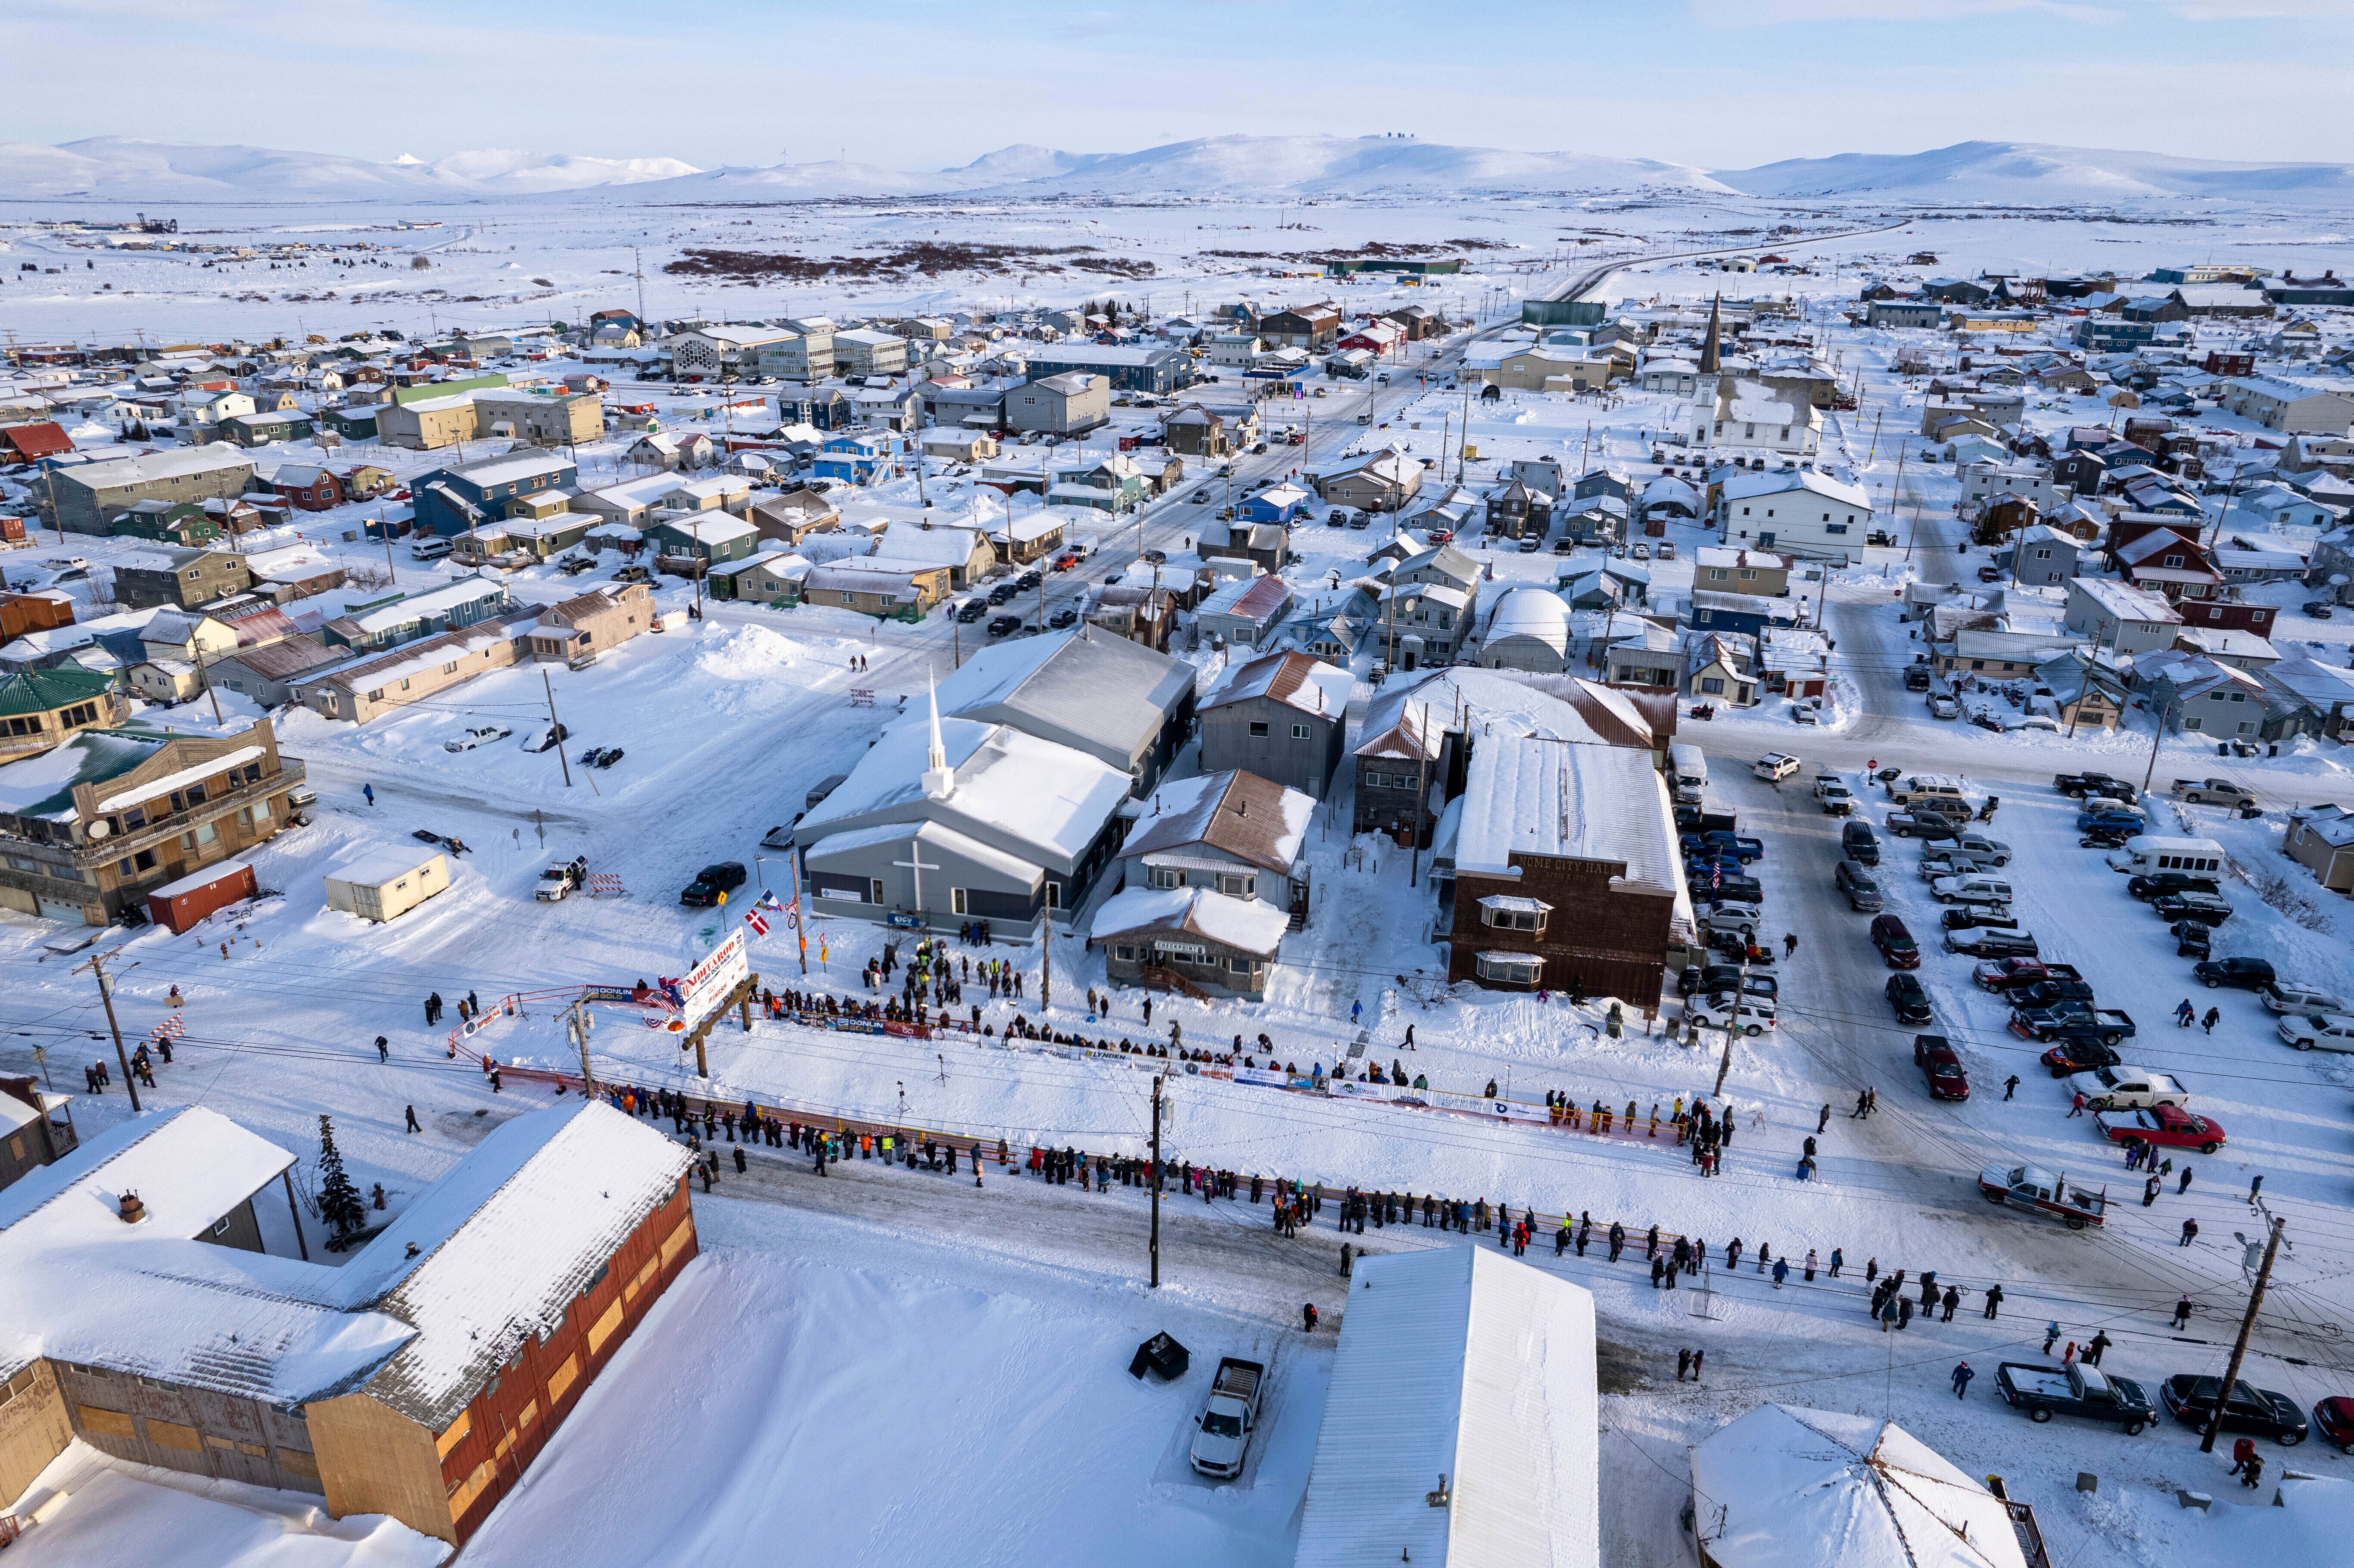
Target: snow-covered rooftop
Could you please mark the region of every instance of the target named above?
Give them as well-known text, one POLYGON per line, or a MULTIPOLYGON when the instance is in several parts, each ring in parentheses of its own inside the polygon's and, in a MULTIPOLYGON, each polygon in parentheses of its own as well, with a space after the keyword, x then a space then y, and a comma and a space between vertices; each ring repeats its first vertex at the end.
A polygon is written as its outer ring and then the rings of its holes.
POLYGON ((884 815, 901 821, 927 816, 983 829, 1012 842, 1038 847, 1066 868, 1076 863, 1129 789, 1129 776, 1075 748, 1032 737, 1007 726, 943 716, 940 729, 947 763, 956 779, 950 794, 936 806, 927 800, 922 784, 929 742, 927 723, 919 719, 896 726, 865 752, 849 776, 796 830, 796 842, 817 846, 825 836, 826 824, 884 815))
POLYGON ((1312 797, 1236 768, 1165 782, 1145 801, 1120 853, 1123 857, 1145 855, 1205 843, 1276 874, 1287 873, 1299 859, 1315 804, 1312 797))
POLYGON ((1102 941, 1123 935, 1159 933, 1194 935, 1225 947, 1262 958, 1273 958, 1288 926, 1288 915, 1282 907, 1262 899, 1234 897, 1198 886, 1159 889, 1140 886, 1127 888, 1106 900, 1097 912, 1088 933, 1089 941, 1102 941))
POLYGON ((1621 885, 1673 895, 1679 885, 1677 839, 1667 792, 1649 752, 1629 747, 1576 745, 1499 734, 1481 736, 1475 743, 1464 792, 1466 807, 1457 860, 1461 870, 1510 875, 1511 854, 1624 863, 1621 885))

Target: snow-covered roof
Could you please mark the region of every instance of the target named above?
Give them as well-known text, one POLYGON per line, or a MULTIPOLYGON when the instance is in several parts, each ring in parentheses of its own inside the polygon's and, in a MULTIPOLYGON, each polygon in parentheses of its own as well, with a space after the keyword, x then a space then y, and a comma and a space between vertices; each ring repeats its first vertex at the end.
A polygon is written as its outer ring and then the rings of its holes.
POLYGON ((1350 1568, 1402 1559, 1449 1568, 1596 1568, 1601 1562, 1595 1313, 1589 1292, 1488 1249, 1469 1246, 1365 1255, 1352 1276, 1299 1522, 1294 1568, 1350 1568), (1425 1496, 1443 1475, 1451 1494, 1445 1507, 1430 1507, 1425 1496))
POLYGON ((1802 469, 1767 473, 1747 472, 1727 476, 1721 485, 1720 493, 1725 503, 1752 500, 1803 491, 1809 492, 1834 502, 1870 513, 1872 502, 1861 487, 1831 478, 1818 471, 1802 469))
POLYGON ((1282 907, 1262 899, 1234 897, 1194 885, 1168 889, 1129 887, 1111 896, 1099 907, 1089 928, 1088 940, 1102 941, 1120 936, 1161 932, 1196 936, 1224 947, 1262 958, 1273 958, 1288 926, 1288 915, 1282 907))
POLYGON ((0 1375, 40 1356, 90 1364, 282 1405, 351 1386, 410 1338, 414 1330, 389 1316, 344 1309, 324 1294, 334 1275, 317 1266, 225 1247, 199 1238, 294 1163, 294 1156, 207 1108, 194 1107, 135 1117, 89 1140, 57 1162, 30 1171, 0 1195, 0 1375), (124 1193, 136 1193, 147 1213, 137 1224, 122 1221, 119 1205, 124 1193))
POLYGON ((1569 608, 1558 594, 1542 588, 1525 587, 1510 589, 1499 598, 1490 614, 1485 639, 1491 643, 1504 637, 1523 636, 1535 638, 1560 651, 1567 649, 1569 608))
POLYGON ((368 1383, 371 1394, 436 1433, 443 1430, 528 1335, 552 1330, 627 1236, 677 1191, 691 1158, 682 1145, 601 1101, 571 1101, 515 1118, 492 1133, 463 1162, 419 1197, 334 1277, 344 1301, 374 1305, 414 1327, 416 1335, 368 1383))
POLYGON ((1205 844, 1277 874, 1288 873, 1299 857, 1316 801, 1310 796, 1238 769, 1165 781, 1143 805, 1120 853, 1122 859, 1205 844))
POLYGON ((1624 863, 1619 886, 1671 894, 1679 887, 1678 842, 1667 791, 1649 752, 1629 747, 1575 745, 1515 736, 1484 735, 1475 742, 1464 792, 1466 808, 1457 861, 1460 870, 1515 876, 1511 854, 1624 863))
POLYGON ((401 599, 386 605, 346 618, 365 636, 386 632, 475 603, 487 597, 504 598, 507 591, 503 585, 478 576, 468 576, 440 588, 401 599))
POLYGON ((986 542, 983 531, 979 528, 936 524, 928 528, 907 521, 889 521, 875 542, 878 556, 962 567, 970 560, 977 547, 986 542))
POLYGON ((175 448, 59 469, 61 478, 96 489, 111 489, 237 468, 251 469, 250 460, 241 450, 227 442, 214 442, 190 448, 175 448))
POLYGON ((101 799, 94 809, 101 815, 126 809, 150 800, 156 800, 205 779, 261 759, 267 753, 263 747, 258 745, 240 747, 159 778, 140 782, 126 790, 101 799))
POLYGON ((2119 580, 2079 576, 2069 580, 2073 588, 2095 603, 2114 619, 2162 624, 2181 624, 2182 615, 2161 594, 2119 580))
POLYGON ((1712 1560, 1724 1568, 1816 1568, 1829 1557, 1846 1568, 2025 1568, 2025 1560, 2005 1504, 1978 1482, 1897 1425, 1863 1416, 1768 1404, 1752 1410, 1694 1446, 1690 1457, 1696 1517, 1712 1560))
POLYGON ((943 716, 940 727, 947 762, 956 779, 945 800, 928 801, 922 785, 928 747, 928 724, 917 719, 889 729, 862 758, 850 775, 796 830, 796 842, 817 844, 830 823, 869 825, 859 819, 884 817, 904 821, 928 816, 1006 845, 1031 846, 1043 852, 1038 859, 1074 866, 1130 788, 1129 776, 1076 748, 1033 737, 1007 726, 943 716))
POLYGON ((830 835, 811 847, 807 858, 812 865, 822 864, 838 854, 887 846, 903 846, 912 842, 954 853, 1018 883, 1034 886, 1042 873, 1037 864, 1000 850, 937 821, 890 823, 830 835))
POLYGON ((244 558, 254 578, 269 581, 295 580, 324 574, 336 569, 334 563, 315 546, 300 544, 249 555, 244 558))
POLYGON ((1306 712, 1338 720, 1343 716, 1353 683, 1349 673, 1302 653, 1280 652, 1229 668, 1199 704, 1203 710, 1261 697, 1270 698, 1306 712))

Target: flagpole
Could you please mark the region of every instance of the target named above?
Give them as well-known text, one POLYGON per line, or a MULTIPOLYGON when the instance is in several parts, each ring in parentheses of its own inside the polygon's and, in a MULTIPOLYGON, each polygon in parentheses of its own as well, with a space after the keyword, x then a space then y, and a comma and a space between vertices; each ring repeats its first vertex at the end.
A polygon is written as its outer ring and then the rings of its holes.
POLYGON ((796 933, 801 972, 803 979, 807 978, 806 935, 805 916, 801 906, 801 895, 798 880, 798 853, 787 856, 792 875, 794 904, 792 912, 796 933))

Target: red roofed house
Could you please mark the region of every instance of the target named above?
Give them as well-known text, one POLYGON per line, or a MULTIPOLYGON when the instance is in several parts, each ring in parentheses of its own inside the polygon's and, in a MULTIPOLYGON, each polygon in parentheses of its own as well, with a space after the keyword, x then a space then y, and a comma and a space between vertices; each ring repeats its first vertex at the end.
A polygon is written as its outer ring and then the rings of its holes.
POLYGON ((45 420, 0 425, 0 461, 14 465, 30 463, 44 456, 66 454, 75 450, 71 440, 56 422, 45 420))

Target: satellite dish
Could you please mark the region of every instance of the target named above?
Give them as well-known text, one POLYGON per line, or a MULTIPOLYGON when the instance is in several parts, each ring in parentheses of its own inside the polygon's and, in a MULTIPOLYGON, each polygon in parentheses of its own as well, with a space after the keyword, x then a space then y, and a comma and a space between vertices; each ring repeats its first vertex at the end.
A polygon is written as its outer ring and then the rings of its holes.
POLYGON ((110 823, 102 820, 90 822, 86 830, 91 839, 102 839, 112 831, 110 823))

